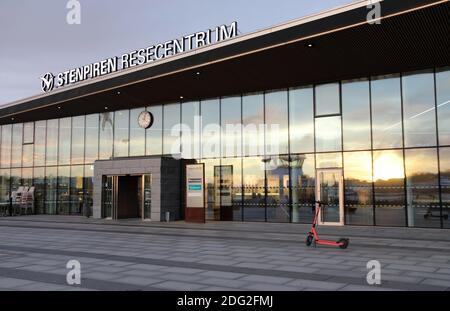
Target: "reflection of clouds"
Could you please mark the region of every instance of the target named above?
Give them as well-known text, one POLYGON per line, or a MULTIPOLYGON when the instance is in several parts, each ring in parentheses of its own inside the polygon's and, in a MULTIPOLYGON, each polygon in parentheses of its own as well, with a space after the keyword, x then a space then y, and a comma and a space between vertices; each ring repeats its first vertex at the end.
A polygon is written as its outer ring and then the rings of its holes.
MULTIPOLYGON (((419 113, 412 116, 408 118, 408 120, 405 120, 405 123, 409 120, 413 120, 427 113, 431 112, 435 110, 435 107, 433 107, 419 113)), ((386 131, 393 128, 401 125, 401 122, 398 122, 393 125, 388 127, 383 130, 386 131)), ((450 104, 450 100, 437 105, 437 108, 440 108, 446 105, 450 104)))

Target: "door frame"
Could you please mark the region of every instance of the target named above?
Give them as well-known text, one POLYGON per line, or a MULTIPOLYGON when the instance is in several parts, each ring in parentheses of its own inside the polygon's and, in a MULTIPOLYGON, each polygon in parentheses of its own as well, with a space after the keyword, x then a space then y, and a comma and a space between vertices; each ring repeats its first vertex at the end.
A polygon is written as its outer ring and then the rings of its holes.
POLYGON ((316 197, 316 201, 320 200, 321 183, 320 182, 320 173, 338 173, 339 177, 339 222, 321 222, 321 210, 318 216, 318 221, 319 225, 330 226, 345 226, 344 207, 344 191, 343 172, 342 168, 327 168, 325 169, 316 169, 316 189, 315 193, 316 197))

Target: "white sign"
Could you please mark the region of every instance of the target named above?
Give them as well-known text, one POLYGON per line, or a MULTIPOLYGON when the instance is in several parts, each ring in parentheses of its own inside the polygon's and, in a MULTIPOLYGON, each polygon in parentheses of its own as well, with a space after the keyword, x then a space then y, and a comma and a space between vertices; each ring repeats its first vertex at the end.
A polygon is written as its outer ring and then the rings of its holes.
POLYGON ((234 22, 230 25, 224 25, 211 29, 188 35, 178 39, 171 40, 127 53, 119 57, 115 56, 104 60, 59 73, 55 76, 49 71, 41 77, 42 83, 42 91, 47 92, 51 91, 55 88, 61 87, 102 76, 121 70, 145 64, 171 56, 232 38, 238 36, 237 22, 234 22))
POLYGON ((204 164, 196 164, 194 165, 187 165, 186 168, 186 207, 191 208, 204 208, 204 164))

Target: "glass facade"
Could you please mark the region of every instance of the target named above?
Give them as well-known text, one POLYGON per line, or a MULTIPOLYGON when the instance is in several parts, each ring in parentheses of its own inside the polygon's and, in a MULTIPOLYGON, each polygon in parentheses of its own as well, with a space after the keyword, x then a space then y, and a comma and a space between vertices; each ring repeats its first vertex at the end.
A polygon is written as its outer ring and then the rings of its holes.
POLYGON ((97 114, 0 126, 0 206, 7 206, 12 192, 23 186, 35 186, 35 214, 80 214, 85 200, 92 206, 94 162, 99 159, 109 159, 117 157, 180 155, 206 164, 207 219, 222 220, 310 223, 313 215, 312 209, 316 196, 316 169, 342 169, 344 187, 343 194, 345 224, 414 227, 450 228, 450 222, 446 216, 450 210, 450 67, 433 70, 397 74, 330 83, 188 102, 171 103, 120 111, 107 111, 97 114), (147 131, 138 126, 137 117, 142 110, 149 110, 154 116, 154 124, 147 131))

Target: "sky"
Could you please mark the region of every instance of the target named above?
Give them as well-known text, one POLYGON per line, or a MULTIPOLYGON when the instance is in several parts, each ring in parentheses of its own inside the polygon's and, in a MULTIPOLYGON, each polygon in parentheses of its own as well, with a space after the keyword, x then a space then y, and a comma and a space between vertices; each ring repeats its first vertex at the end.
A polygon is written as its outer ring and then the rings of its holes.
POLYGON ((65 7, 70 0, 0 0, 0 105, 42 93, 40 77, 47 72, 57 73, 172 39, 237 21, 240 35, 269 27, 274 25, 353 2, 352 0, 186 0, 78 0, 81 8, 81 23, 69 25, 66 18, 70 10, 65 7))

